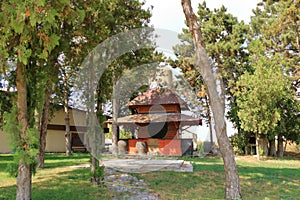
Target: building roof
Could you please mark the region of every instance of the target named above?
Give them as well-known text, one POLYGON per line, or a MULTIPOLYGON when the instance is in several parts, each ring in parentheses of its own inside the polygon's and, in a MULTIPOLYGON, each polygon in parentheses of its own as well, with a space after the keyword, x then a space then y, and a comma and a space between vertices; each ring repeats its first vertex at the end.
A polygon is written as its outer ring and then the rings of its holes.
POLYGON ((180 125, 184 126, 187 125, 200 125, 203 123, 200 119, 189 116, 184 114, 176 113, 166 113, 164 114, 138 114, 127 116, 120 118, 117 119, 117 124, 120 125, 125 125, 144 124, 152 123, 169 122, 180 122, 180 125))
POLYGON ((171 90, 167 88, 152 88, 154 89, 149 89, 145 92, 135 98, 131 101, 129 103, 129 107, 134 108, 143 105, 158 105, 175 104, 179 104, 181 108, 186 109, 187 109, 187 105, 185 101, 182 99, 175 93, 171 90))

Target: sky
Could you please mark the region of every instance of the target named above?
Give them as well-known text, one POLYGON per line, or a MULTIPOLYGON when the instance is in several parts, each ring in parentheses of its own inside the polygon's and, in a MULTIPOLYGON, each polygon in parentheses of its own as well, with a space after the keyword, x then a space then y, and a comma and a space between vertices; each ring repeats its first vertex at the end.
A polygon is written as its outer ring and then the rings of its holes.
MULTIPOLYGON (((185 21, 185 17, 182 10, 181 4, 181 0, 146 0, 145 8, 153 6, 152 15, 150 23, 152 25, 157 29, 165 29, 171 31, 169 32, 160 33, 163 35, 162 40, 166 41, 170 40, 175 42, 175 39, 170 39, 170 37, 177 37, 178 33, 181 33, 182 28, 186 28, 184 21, 185 21)), ((219 8, 223 5, 226 7, 228 12, 237 17, 239 21, 243 20, 247 25, 250 21, 250 18, 253 14, 252 10, 256 8, 257 3, 262 0, 248 0, 244 1, 238 0, 207 0, 206 3, 207 7, 211 9, 219 8)), ((205 124, 198 127, 192 127, 191 130, 193 132, 197 132, 198 140, 209 140, 209 129, 205 124)), ((228 120, 227 123, 227 135, 233 135, 236 131, 228 120)), ((198 4, 203 2, 203 0, 191 0, 194 12, 196 13, 198 9, 198 4)), ((167 45, 163 45, 165 50, 171 49, 171 44, 167 45)), ((214 142, 216 139, 214 135, 214 142)))
MULTIPOLYGON (((182 28, 186 27, 184 23, 185 18, 182 9, 180 0, 146 0, 145 7, 153 6, 151 21, 155 28, 161 28, 170 30, 175 31, 179 33, 181 32, 182 28)), ((215 8, 220 8, 223 4, 227 9, 227 11, 237 17, 239 21, 243 20, 245 23, 249 23, 251 14, 253 15, 252 11, 261 0, 247 0, 243 1, 239 0, 207 0, 206 3, 207 7, 211 9, 211 10, 215 8)), ((191 0, 192 2, 193 9, 195 13, 197 12, 198 4, 203 2, 203 0, 191 0)))

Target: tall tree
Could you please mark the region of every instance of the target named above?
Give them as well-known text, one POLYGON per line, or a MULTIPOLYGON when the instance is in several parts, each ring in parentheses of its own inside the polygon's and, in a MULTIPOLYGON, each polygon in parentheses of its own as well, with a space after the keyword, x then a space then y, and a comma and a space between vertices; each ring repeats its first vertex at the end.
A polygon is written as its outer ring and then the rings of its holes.
MULTIPOLYGON (((222 79, 224 83, 224 87, 227 100, 230 110, 227 114, 227 116, 233 123, 238 130, 240 130, 239 125, 239 120, 236 116, 236 100, 232 92, 231 88, 234 88, 238 77, 246 71, 251 69, 248 64, 248 55, 244 44, 247 38, 248 26, 243 23, 245 22, 239 22, 237 18, 227 12, 226 8, 223 5, 221 8, 212 10, 206 7, 206 1, 201 4, 199 4, 198 11, 197 21, 200 22, 200 27, 203 34, 203 41, 205 41, 206 49, 208 55, 211 59, 215 68, 219 71, 219 75, 222 79)), ((205 100, 207 97, 203 83, 203 79, 200 73, 190 62, 194 59, 193 48, 194 48, 192 38, 191 40, 191 35, 187 29, 183 29, 183 33, 178 36, 182 43, 174 47, 175 54, 180 58, 175 62, 177 67, 181 68, 186 77, 190 82, 191 86, 195 88, 199 93, 203 102, 205 107, 207 107, 204 117, 209 118, 209 107, 205 104, 205 100)))
POLYGON ((215 128, 217 135, 218 142, 220 149, 221 154, 224 162, 225 176, 226 180, 225 189, 225 198, 230 199, 236 199, 241 198, 240 184, 238 174, 237 167, 235 162, 233 149, 230 143, 226 132, 225 111, 225 99, 223 87, 223 83, 222 79, 216 77, 216 74, 213 73, 213 67, 206 52, 202 34, 200 26, 197 20, 196 16, 193 11, 190 0, 183 0, 181 1, 183 9, 191 35, 193 39, 195 50, 196 56, 197 58, 196 63, 203 77, 205 83, 207 87, 209 99, 212 110, 215 123, 215 128))
POLYGON ((38 168, 44 168, 45 152, 46 147, 47 127, 51 116, 51 112, 54 106, 53 101, 53 96, 55 88, 55 84, 58 80, 58 67, 57 60, 59 54, 59 50, 57 50, 61 48, 63 42, 62 42, 60 38, 60 42, 49 55, 49 59, 46 63, 46 67, 43 68, 43 71, 39 71, 44 75, 38 80, 40 87, 40 93, 41 93, 39 98, 35 98, 40 104, 40 111, 38 123, 39 141, 39 151, 37 156, 38 168))
MULTIPOLYGON (((148 23, 151 15, 149 10, 144 10, 142 7, 143 3, 135 0, 133 1, 126 1, 116 0, 110 8, 110 15, 113 19, 115 23, 108 24, 110 35, 126 31, 127 30, 145 27, 148 23)), ((113 110, 112 137, 113 153, 117 153, 118 132, 118 128, 116 122, 118 115, 120 102, 116 98, 116 93, 118 89, 117 84, 118 79, 122 76, 122 74, 125 69, 129 69, 140 64, 147 63, 152 57, 152 50, 143 50, 133 51, 124 55, 117 59, 112 63, 108 67, 107 73, 110 73, 111 78, 112 92, 111 98, 113 96, 112 102, 113 110)), ((113 53, 114 50, 121 47, 112 47, 108 53, 113 53)))
POLYGON ((238 90, 236 93, 239 108, 238 115, 241 120, 241 126, 243 130, 255 133, 256 137, 256 151, 259 160, 259 155, 260 149, 258 139, 269 133, 272 138, 275 128, 282 119, 282 115, 287 111, 284 107, 285 102, 289 102, 294 100, 291 84, 287 76, 285 76, 280 63, 282 58, 278 56, 273 56, 269 58, 265 56, 265 52, 259 41, 256 41, 252 46, 253 52, 257 52, 251 57, 251 62, 254 67, 254 73, 246 73, 241 76, 237 84, 238 90))
MULTIPOLYGON (((91 1, 89 5, 84 2, 78 2, 76 5, 84 8, 85 12, 83 26, 77 26, 75 32, 79 33, 76 36, 78 42, 74 46, 72 50, 72 54, 83 59, 87 54, 91 52, 95 47, 103 42, 110 37, 118 33, 127 31, 131 29, 143 27, 149 20, 150 16, 150 11, 142 9, 143 3, 136 0, 113 0, 111 1, 91 1)), ((102 66, 100 61, 98 60, 103 70, 106 69, 105 73, 101 77, 99 83, 92 83, 88 80, 84 80, 89 87, 84 95, 84 100, 87 105, 91 105, 91 95, 89 90, 92 88, 97 88, 97 92, 94 104, 96 103, 97 113, 99 122, 103 120, 103 114, 101 106, 106 101, 112 97, 112 87, 109 85, 112 84, 112 80, 116 81, 124 68, 134 66, 134 61, 133 61, 125 67, 124 62, 120 63, 122 59, 119 59, 109 66, 102 66), (112 79, 112 74, 115 74, 115 79, 112 79)), ((113 46, 107 48, 104 56, 106 61, 110 59, 110 55, 115 53, 114 50, 122 48, 117 46, 113 46)), ((96 161, 98 158, 95 153, 92 153, 92 174, 94 174, 96 161)), ((95 138, 99 132, 95 132, 99 127, 95 129, 93 128, 89 130, 90 136, 95 138)), ((66 54, 67 60, 70 60, 70 65, 75 65, 76 61, 74 63, 74 57, 66 54)), ((98 59, 93 55, 88 55, 96 60, 87 61, 89 63, 94 63, 98 59)), ((89 106, 89 113, 93 114, 94 110, 89 106)), ((138 55, 138 52, 132 52, 133 55, 138 55)), ((86 77, 91 77, 90 74, 86 74, 86 77)), ((89 120, 95 120, 93 116, 89 120)), ((87 67, 87 71, 92 70, 87 67)), ((113 104, 117 107, 118 103, 113 104)), ((90 124, 93 126, 94 122, 90 124)))
POLYGON ((62 103, 65 116, 65 134, 66 152, 65 150, 66 156, 71 156, 71 142, 70 121, 70 105, 69 107, 70 102, 71 90, 73 85, 72 81, 73 82, 75 77, 76 71, 75 71, 77 66, 72 65, 68 65, 68 62, 65 61, 60 65, 59 70, 59 75, 58 75, 60 80, 59 83, 60 89, 59 94, 60 98, 60 103, 62 103))
POLYGON ((50 102, 51 94, 51 86, 46 86, 44 94, 44 104, 40 115, 38 131, 39 133, 39 151, 37 157, 37 161, 38 163, 37 167, 40 168, 44 168, 45 153, 46 145, 47 127, 48 126, 49 114, 50 102))
MULTIPOLYGON (((263 0, 254 11, 255 16, 251 18, 251 24, 250 40, 258 40, 262 47, 265 51, 261 53, 270 58, 275 58, 280 57, 278 64, 284 71, 283 73, 290 79, 290 83, 294 85, 294 87, 299 87, 299 78, 300 72, 299 68, 300 42, 300 28, 299 24, 300 4, 299 0, 276 1, 272 0, 263 0)), ((297 127, 295 123, 284 123, 286 114, 282 114, 288 110, 286 109, 280 109, 282 113, 279 124, 276 129, 276 132, 268 133, 270 145, 274 147, 274 136, 278 135, 279 148, 283 146, 282 133, 285 132, 285 135, 295 139, 297 138, 297 131, 289 131, 295 134, 288 134, 285 130, 289 129, 291 130, 297 127), (290 128, 286 126, 291 126, 290 128)), ((294 112, 292 119, 298 119, 294 112)), ((287 108, 283 105, 281 101, 281 108, 287 108)), ((278 155, 283 155, 281 151, 278 155)), ((297 105, 296 101, 293 105, 297 105)), ((294 95, 293 91, 290 93, 294 95)), ((290 110, 295 110, 295 106, 294 108, 290 110)), ((255 54, 258 52, 252 52, 255 54)))
POLYGON ((42 108, 33 99, 37 95, 32 95, 38 87, 33 84, 38 82, 35 76, 39 71, 51 66, 47 65, 47 61, 52 51, 59 43, 59 28, 64 18, 71 20, 77 18, 76 13, 69 4, 63 1, 55 2, 50 2, 42 0, 38 1, 22 1, 14 0, 12 1, 1 2, 0 20, 1 32, 1 46, 0 51, 2 64, 7 66, 7 60, 10 59, 15 63, 16 69, 17 103, 17 112, 18 120, 16 125, 20 127, 18 136, 15 142, 17 151, 15 155, 18 164, 17 183, 17 190, 16 199, 31 199, 31 181, 32 171, 35 165, 35 159, 37 151, 37 146, 32 143, 37 140, 37 135, 33 134, 35 126, 32 114, 38 108, 42 108))

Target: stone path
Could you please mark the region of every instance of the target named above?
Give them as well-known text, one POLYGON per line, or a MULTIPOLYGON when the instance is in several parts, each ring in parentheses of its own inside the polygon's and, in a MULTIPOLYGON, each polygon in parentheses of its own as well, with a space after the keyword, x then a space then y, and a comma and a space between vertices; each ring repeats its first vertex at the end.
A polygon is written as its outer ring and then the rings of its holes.
POLYGON ((104 181, 106 186, 112 191, 114 191, 115 196, 113 196, 113 200, 159 200, 159 195, 153 192, 149 191, 149 189, 147 189, 147 184, 142 179, 138 179, 138 178, 127 173, 119 172, 116 171, 108 168, 105 168, 105 176, 104 181))

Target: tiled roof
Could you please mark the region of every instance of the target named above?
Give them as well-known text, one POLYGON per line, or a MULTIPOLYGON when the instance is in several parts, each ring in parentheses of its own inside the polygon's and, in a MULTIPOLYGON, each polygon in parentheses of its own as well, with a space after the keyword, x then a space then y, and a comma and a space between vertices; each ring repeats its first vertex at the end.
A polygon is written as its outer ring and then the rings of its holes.
POLYGON ((189 116, 184 114, 176 113, 167 113, 163 114, 138 114, 127 116, 120 118, 117 119, 117 123, 118 125, 143 124, 153 123, 166 122, 180 122, 181 125, 200 125, 203 123, 200 119, 189 116))
POLYGON ((129 103, 129 107, 136 107, 140 105, 154 105, 161 104, 159 105, 174 104, 181 104, 179 105, 183 108, 187 108, 187 105, 176 93, 172 92, 172 90, 165 88, 155 88, 153 89, 149 89, 145 92, 135 98, 129 103))

